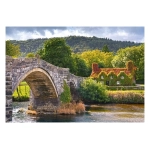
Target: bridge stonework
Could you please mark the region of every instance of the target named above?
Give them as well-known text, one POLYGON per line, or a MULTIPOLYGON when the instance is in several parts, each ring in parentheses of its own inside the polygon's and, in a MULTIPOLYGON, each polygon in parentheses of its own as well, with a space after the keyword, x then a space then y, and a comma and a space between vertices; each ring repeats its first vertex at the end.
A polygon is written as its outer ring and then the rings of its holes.
POLYGON ((30 103, 34 109, 40 110, 43 109, 43 110, 47 107, 47 109, 45 110, 50 111, 52 111, 59 106, 59 99, 60 95, 63 91, 63 80, 65 80, 69 86, 70 84, 74 86, 74 88, 78 88, 80 84, 80 82, 85 78, 76 76, 70 73, 68 68, 61 68, 53 65, 45 61, 38 58, 24 58, 14 59, 8 56, 6 56, 6 122, 11 121, 12 119, 12 95, 15 90, 20 83, 23 80, 27 82, 30 87, 31 91, 31 94, 30 103), (50 106, 52 107, 48 107, 46 106, 50 106))

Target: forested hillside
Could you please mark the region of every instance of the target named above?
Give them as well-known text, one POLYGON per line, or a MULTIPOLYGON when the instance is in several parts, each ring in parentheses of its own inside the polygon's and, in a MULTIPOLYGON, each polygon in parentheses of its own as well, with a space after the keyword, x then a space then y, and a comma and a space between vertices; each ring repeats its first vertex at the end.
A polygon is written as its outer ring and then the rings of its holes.
MULTIPOLYGON (((98 49, 102 49, 104 45, 107 45, 109 50, 110 51, 114 51, 115 53, 118 49, 133 46, 137 46, 141 44, 142 43, 136 43, 128 41, 114 41, 110 39, 106 38, 89 37, 77 36, 71 36, 67 37, 64 37, 65 40, 67 44, 71 47, 72 51, 76 53, 77 52, 82 52, 88 50, 98 49)), ((39 49, 43 47, 43 43, 47 40, 48 40, 48 38, 45 38, 41 39, 31 39, 23 41, 10 40, 14 44, 20 45, 21 52, 24 53, 35 52, 39 49)))

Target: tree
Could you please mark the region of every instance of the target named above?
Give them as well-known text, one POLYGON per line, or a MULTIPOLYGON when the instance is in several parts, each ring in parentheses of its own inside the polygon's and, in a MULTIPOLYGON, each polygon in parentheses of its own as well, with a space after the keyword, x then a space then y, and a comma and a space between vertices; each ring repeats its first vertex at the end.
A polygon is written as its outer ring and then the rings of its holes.
POLYGON ((104 45, 102 49, 102 52, 110 52, 107 45, 104 45))
POLYGON ((36 56, 35 55, 34 53, 27 53, 26 57, 28 58, 32 58, 36 56))
POLYGON ((52 38, 50 39, 46 41, 45 40, 44 47, 38 51, 38 55, 39 54, 41 59, 43 59, 48 62, 57 66, 65 68, 70 68, 70 72, 73 72, 74 70, 73 60, 71 56, 71 51, 70 47, 66 44, 64 39, 62 38, 52 38))
POLYGON ((72 73, 78 76, 82 76, 85 77, 89 76, 91 72, 88 67, 87 67, 85 62, 84 59, 82 59, 80 55, 76 54, 72 54, 72 57, 74 61, 74 66, 75 64, 74 68, 75 66, 75 71, 72 73))
POLYGON ((71 95, 70 88, 67 84, 65 80, 63 82, 63 90, 65 90, 61 93, 60 97, 60 101, 63 103, 70 103, 71 99, 71 95))
POLYGON ((136 80, 139 80, 144 82, 144 44, 142 44, 138 46, 127 47, 123 49, 119 49, 117 52, 117 53, 112 61, 113 68, 114 67, 125 67, 127 61, 133 61, 134 65, 137 67, 136 74, 136 80))
POLYGON ((8 55, 14 57, 18 57, 20 54, 20 49, 19 45, 16 45, 12 44, 9 40, 7 41, 6 42, 6 55, 8 55))
POLYGON ((92 67, 92 63, 98 63, 99 65, 99 67, 107 68, 111 68, 112 66, 111 61, 113 60, 114 54, 112 52, 106 53, 99 50, 88 50, 90 51, 86 51, 82 53, 81 54, 81 58, 85 60, 87 66, 90 68, 92 67))

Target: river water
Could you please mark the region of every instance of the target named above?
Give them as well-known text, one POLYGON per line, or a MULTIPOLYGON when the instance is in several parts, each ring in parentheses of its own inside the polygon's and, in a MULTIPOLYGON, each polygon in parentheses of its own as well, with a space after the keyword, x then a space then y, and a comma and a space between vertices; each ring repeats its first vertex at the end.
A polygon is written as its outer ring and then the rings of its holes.
POLYGON ((27 109, 28 103, 30 102, 13 102, 13 114, 12 121, 13 123, 18 122, 23 123, 30 122, 34 123, 41 122, 144 122, 144 105, 142 104, 108 104, 98 105, 86 106, 86 111, 84 114, 72 115, 62 115, 50 114, 40 115, 36 116, 27 114, 25 112, 23 113, 18 113, 18 110, 21 108, 27 109))

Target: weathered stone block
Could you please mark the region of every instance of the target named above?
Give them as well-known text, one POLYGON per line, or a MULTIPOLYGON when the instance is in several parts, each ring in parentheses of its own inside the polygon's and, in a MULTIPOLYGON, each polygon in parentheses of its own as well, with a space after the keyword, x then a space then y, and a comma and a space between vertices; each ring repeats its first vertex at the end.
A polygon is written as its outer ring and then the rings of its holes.
POLYGON ((12 79, 12 77, 8 76, 6 76, 6 81, 11 81, 12 79))
POLYGON ((8 89, 6 89, 6 95, 12 95, 12 90, 8 89))
POLYGON ((6 85, 7 90, 8 89, 11 89, 12 91, 12 85, 6 85))
POLYGON ((12 82, 10 81, 6 81, 6 87, 8 85, 12 85, 12 82))

